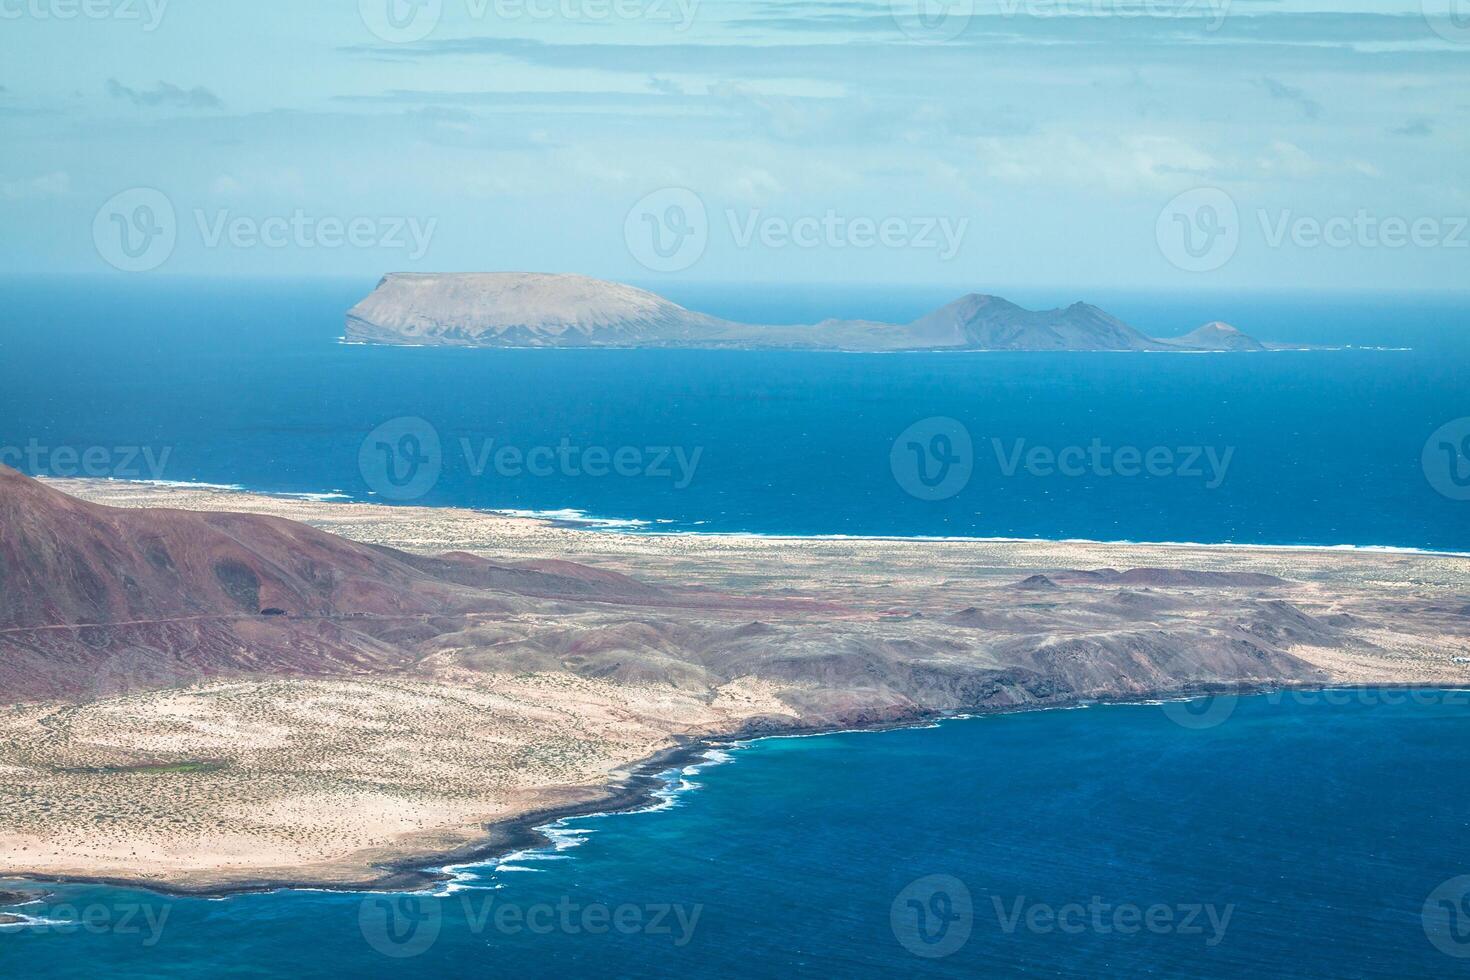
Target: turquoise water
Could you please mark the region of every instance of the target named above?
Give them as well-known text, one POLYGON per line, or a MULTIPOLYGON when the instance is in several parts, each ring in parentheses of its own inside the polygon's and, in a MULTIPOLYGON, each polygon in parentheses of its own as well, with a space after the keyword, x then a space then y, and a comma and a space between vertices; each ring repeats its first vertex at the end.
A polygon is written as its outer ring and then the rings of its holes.
MULTIPOLYGON (((389 446, 394 463, 429 455, 399 451, 437 439, 432 479, 408 487, 413 502, 540 511, 572 510, 664 530, 986 536, 1401 546, 1470 551, 1470 502, 1438 493, 1424 466, 1425 443, 1445 423, 1470 416, 1470 305, 1463 297, 1089 296, 1148 331, 1163 334, 1221 315, 1272 340, 1410 346, 1412 351, 1350 351, 1253 355, 978 354, 863 355, 761 352, 436 350, 340 346, 344 310, 371 288, 372 282, 219 283, 98 280, 0 283, 0 452, 29 472, 85 473, 87 451, 100 474, 228 484, 277 491, 394 500, 380 446, 389 446), (925 499, 911 442, 931 450, 934 418, 953 419, 970 438, 967 479, 942 499, 925 499), (1029 463, 1032 450, 1058 455, 1095 444, 1109 453, 1070 471, 1029 463), (1121 449, 1165 454, 1154 472, 1113 465, 1121 449), (525 458, 564 446, 578 456, 537 469, 525 458), (421 418, 428 429, 371 434, 381 422, 421 418), (501 449, 520 455, 523 466, 498 466, 501 449), (610 463, 619 450, 632 453, 620 473, 610 463)), ((826 314, 904 319, 937 305, 958 290, 687 289, 673 298, 719 313, 761 321, 802 321, 826 314)), ((1015 294, 1038 306, 1078 297, 1015 294)), ((939 476, 947 455, 922 459, 928 475, 939 476)), ((1431 446, 1431 463, 1448 476, 1449 459, 1431 446)), ((1459 459, 1460 474, 1470 495, 1470 458, 1459 459)))
POLYGON ((0 933, 0 965, 9 975, 42 977, 293 976, 883 976, 1405 977, 1470 975, 1470 881, 1470 810, 1470 693, 1359 691, 1240 699, 1213 728, 1190 728, 1173 721, 1182 706, 1112 706, 952 721, 930 729, 758 741, 684 780, 696 785, 656 812, 574 819, 559 836, 565 848, 463 871, 458 889, 441 898, 285 893, 204 902, 101 887, 60 886, 54 905, 30 911, 92 925, 0 933))
MULTIPOLYGON (((1470 305, 1463 297, 1089 296, 1157 336, 1221 316, 1271 340, 1414 348, 1261 355, 1000 354, 867 356, 786 353, 461 351, 340 346, 342 314, 372 282, 221 283, 101 281, 0 282, 0 458, 29 472, 208 482, 281 492, 594 515, 642 529, 1354 544, 1470 550, 1470 508, 1424 448, 1439 427, 1470 414, 1470 305), (1055 451, 1092 445, 1229 454, 1218 478, 1089 470, 1073 475, 1001 465, 1018 442, 1055 451), (557 460, 544 473, 485 464, 497 449, 557 451, 603 449, 602 475, 557 460), (910 445, 945 451, 903 467, 910 445), (969 437, 968 460, 934 435, 969 437), (609 469, 619 449, 634 452, 625 474, 609 469)), ((467 870, 448 896, 404 898, 295 892, 205 902, 102 887, 58 886, 52 905, 27 909, 50 926, 0 929, 0 970, 28 976, 485 975, 932 975, 1384 977, 1466 974, 1470 959, 1470 817, 1470 695, 1357 693, 1344 699, 1245 698, 1214 728, 1182 726, 1164 706, 1110 707, 950 722, 933 729, 756 742, 686 779, 697 784, 659 812, 575 819, 558 835, 564 849, 467 870)), ((951 298, 956 290, 685 289, 674 300, 752 322, 809 321, 828 314, 906 320, 951 298)), ((1035 306, 1078 297, 1015 294, 1035 306)))

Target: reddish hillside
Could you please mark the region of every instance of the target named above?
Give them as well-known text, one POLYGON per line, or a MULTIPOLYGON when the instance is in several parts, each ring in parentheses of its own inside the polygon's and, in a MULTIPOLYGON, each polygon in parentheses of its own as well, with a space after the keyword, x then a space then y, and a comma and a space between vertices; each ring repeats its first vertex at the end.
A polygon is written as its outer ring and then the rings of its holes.
POLYGON ((111 508, 82 502, 0 466, 0 701, 83 695, 106 685, 145 687, 205 677, 263 673, 314 674, 399 667, 414 659, 400 644, 431 618, 519 608, 527 597, 621 602, 657 600, 659 591, 622 576, 567 564, 552 568, 503 566, 462 553, 434 559, 352 542, 291 521, 257 515, 111 508))

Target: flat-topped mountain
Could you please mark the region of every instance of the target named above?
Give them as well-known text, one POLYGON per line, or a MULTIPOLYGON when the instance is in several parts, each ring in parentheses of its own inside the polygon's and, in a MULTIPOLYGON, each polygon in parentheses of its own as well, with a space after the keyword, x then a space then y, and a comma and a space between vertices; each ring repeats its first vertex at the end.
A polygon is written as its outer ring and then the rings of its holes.
POLYGON ((389 274, 372 294, 348 312, 347 335, 349 339, 398 344, 414 343, 480 346, 624 346, 692 341, 713 336, 733 324, 690 311, 643 289, 582 276, 529 273, 491 273, 483 274, 389 274))
POLYGON ((1014 351, 1262 351, 1270 347, 1218 321, 1171 341, 1151 338, 1100 308, 1081 302, 1059 309, 1031 311, 1000 297, 973 292, 908 324, 831 319, 812 325, 753 325, 726 320, 690 310, 644 289, 578 275, 506 272, 502 273, 390 274, 347 314, 345 340, 365 343, 491 347, 629 347, 901 351, 905 350, 1014 351))

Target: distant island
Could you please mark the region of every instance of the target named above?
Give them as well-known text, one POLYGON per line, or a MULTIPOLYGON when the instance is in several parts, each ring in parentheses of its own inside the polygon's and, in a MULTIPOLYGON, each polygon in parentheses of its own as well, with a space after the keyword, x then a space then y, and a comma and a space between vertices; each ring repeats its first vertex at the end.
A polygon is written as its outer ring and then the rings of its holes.
POLYGON ((1173 339, 1153 339, 1096 306, 1079 302, 1065 308, 1034 312, 993 294, 970 293, 908 324, 830 319, 811 325, 766 326, 736 322, 689 310, 642 288, 578 275, 507 272, 438 274, 394 273, 384 277, 373 292, 347 312, 345 340, 358 343, 478 347, 675 348, 824 350, 862 352, 911 351, 1081 351, 1256 352, 1300 346, 1263 343, 1226 323, 1214 321, 1173 339))

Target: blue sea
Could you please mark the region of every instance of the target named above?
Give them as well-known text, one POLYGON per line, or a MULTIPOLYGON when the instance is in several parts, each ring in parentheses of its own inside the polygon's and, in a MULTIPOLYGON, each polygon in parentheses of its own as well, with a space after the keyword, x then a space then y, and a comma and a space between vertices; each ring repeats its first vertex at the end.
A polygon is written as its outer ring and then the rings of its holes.
POLYGON ((649 812, 572 819, 554 831, 557 846, 458 871, 456 883, 433 894, 402 896, 293 892, 202 901, 96 886, 54 886, 55 897, 27 911, 46 926, 0 931, 0 966, 12 977, 470 976, 934 976, 1388 978, 1470 976, 1470 692, 1359 691, 1244 697, 1225 706, 1119 705, 949 721, 930 728, 765 740, 731 749, 696 771, 673 773, 667 801, 649 812), (1181 712, 1207 713, 1213 726, 1177 724, 1181 712))
MULTIPOLYGON (((1091 300, 1156 336, 1174 335, 1218 317, 1266 340, 1353 348, 1261 354, 856 354, 755 352, 451 350, 342 345, 342 312, 374 286, 370 281, 96 280, 0 281, 0 460, 32 473, 205 483, 334 498, 535 512, 626 531, 1015 537, 1379 546, 1470 552, 1470 300, 1463 296, 1004 293, 1032 307, 1091 300)), ((669 774, 666 798, 652 812, 579 818, 553 828, 554 847, 456 871, 456 883, 431 896, 289 892, 203 901, 97 886, 49 886, 55 897, 26 910, 41 926, 0 928, 0 970, 20 976, 693 976, 848 975, 1393 977, 1470 975, 1470 693, 1357 692, 1240 698, 1216 725, 1179 724, 1184 705, 1111 706, 954 721, 923 729, 759 741, 713 753, 703 766, 669 774)), ((830 315, 906 321, 955 297, 961 289, 743 288, 687 285, 662 290, 684 305, 752 322, 810 322, 830 315)))
MULTIPOLYGON (((1470 446, 1470 384, 1470 300, 1464 296, 1120 295, 1004 291, 1034 307, 1090 299, 1154 335, 1173 335, 1216 317, 1278 342, 1404 348, 1231 354, 1002 353, 877 355, 757 352, 464 350, 342 345, 343 312, 372 288, 373 281, 246 282, 97 280, 0 281, 0 458, 27 471, 205 482, 281 492, 590 516, 617 527, 672 531, 1015 537, 1381 546, 1470 551, 1470 465, 1441 448, 1470 446)), ((905 320, 954 298, 961 289, 744 288, 684 286, 663 291, 688 306, 755 322, 807 322, 830 315, 905 320)))

